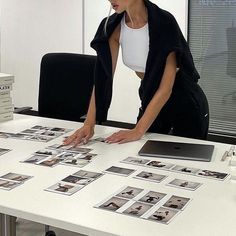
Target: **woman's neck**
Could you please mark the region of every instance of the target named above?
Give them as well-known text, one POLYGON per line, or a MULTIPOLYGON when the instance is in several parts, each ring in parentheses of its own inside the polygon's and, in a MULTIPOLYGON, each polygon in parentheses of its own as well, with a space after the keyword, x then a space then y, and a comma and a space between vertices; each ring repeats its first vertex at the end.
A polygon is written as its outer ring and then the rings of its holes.
POLYGON ((126 23, 127 25, 133 28, 139 28, 146 24, 148 20, 148 16, 146 7, 143 0, 139 1, 138 1, 131 5, 129 7, 125 13, 125 17, 126 23))

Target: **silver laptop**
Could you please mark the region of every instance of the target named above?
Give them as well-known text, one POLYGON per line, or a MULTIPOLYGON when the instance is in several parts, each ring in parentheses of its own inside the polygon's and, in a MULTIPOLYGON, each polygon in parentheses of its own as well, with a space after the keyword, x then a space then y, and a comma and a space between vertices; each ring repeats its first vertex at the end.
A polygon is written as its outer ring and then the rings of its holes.
POLYGON ((214 148, 214 145, 198 144, 189 143, 169 142, 164 141, 148 140, 143 146, 138 153, 139 155, 144 156, 148 156, 166 158, 189 160, 201 161, 210 162, 211 160, 214 148))

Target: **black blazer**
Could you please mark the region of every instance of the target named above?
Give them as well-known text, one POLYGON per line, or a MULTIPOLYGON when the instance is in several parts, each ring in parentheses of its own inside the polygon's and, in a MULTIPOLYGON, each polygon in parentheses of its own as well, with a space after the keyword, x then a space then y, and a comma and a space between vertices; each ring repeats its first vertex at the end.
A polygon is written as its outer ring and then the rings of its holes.
MULTIPOLYGON (((176 53, 178 69, 180 69, 178 73, 178 80, 182 77, 193 82, 197 82, 200 77, 194 65, 193 59, 187 43, 174 17, 168 12, 160 8, 148 0, 144 0, 148 13, 149 41, 149 52, 146 64, 146 69, 144 78, 142 79, 139 91, 143 112, 146 108, 159 86, 164 72, 167 56, 172 52, 176 53)), ((107 117, 107 113, 111 102, 112 92, 112 85, 113 81, 112 74, 112 62, 110 49, 108 40, 111 35, 120 22, 124 15, 124 13, 119 14, 115 13, 110 16, 105 31, 104 27, 106 18, 103 19, 99 26, 95 36, 91 43, 91 47, 95 49, 97 53, 97 59, 95 71, 95 87, 96 109, 96 119, 99 121, 105 121, 107 117)))

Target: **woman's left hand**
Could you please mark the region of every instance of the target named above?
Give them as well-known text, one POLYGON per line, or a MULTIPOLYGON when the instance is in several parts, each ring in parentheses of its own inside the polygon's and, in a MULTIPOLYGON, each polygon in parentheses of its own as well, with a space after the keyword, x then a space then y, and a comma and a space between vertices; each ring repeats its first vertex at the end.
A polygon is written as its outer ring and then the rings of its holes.
POLYGON ((112 134, 111 136, 107 137, 105 141, 108 143, 118 143, 120 144, 129 142, 138 140, 144 135, 141 132, 134 128, 135 129, 127 130, 121 130, 117 132, 112 134))

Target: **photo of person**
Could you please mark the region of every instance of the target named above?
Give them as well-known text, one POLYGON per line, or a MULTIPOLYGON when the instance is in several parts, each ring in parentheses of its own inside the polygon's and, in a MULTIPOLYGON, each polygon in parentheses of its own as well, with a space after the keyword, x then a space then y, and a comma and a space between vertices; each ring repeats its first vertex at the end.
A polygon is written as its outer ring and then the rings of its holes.
POLYGON ((199 176, 207 177, 216 179, 223 180, 229 175, 226 173, 217 172, 208 170, 201 170, 196 174, 199 176))
POLYGON ((156 211, 149 217, 148 216, 148 220, 150 220, 157 221, 161 223, 168 224, 171 220, 171 219, 179 212, 171 209, 169 209, 162 207, 161 207, 156 211))
POLYGON ((190 200, 190 198, 181 197, 173 195, 172 195, 170 199, 163 205, 164 207, 171 208, 179 210, 183 210, 186 205, 190 200))
POLYGON ((61 160, 61 159, 54 157, 56 158, 50 158, 42 161, 36 164, 38 164, 44 166, 52 167, 58 164, 61 160))
POLYGON ((16 181, 23 182, 33 177, 31 176, 18 174, 10 172, 10 173, 7 174, 0 177, 0 178, 16 181))
POLYGON ((100 173, 94 172, 82 170, 80 170, 73 174, 74 175, 82 177, 91 178, 92 178, 96 179, 102 176, 104 174, 100 173))
POLYGON ((10 190, 20 185, 21 184, 20 182, 12 181, 4 179, 0 179, 0 189, 9 190, 10 190))
POLYGON ((200 187, 203 184, 196 182, 195 182, 184 180, 179 179, 175 179, 173 180, 166 185, 179 188, 187 189, 185 190, 191 190, 193 191, 200 187))
POLYGON ((44 190, 52 192, 59 193, 66 195, 71 195, 83 188, 83 186, 81 185, 68 184, 68 183, 60 181, 60 182, 57 183, 46 189, 44 190))
POLYGON ((79 177, 79 176, 70 175, 70 176, 65 177, 67 178, 62 179, 62 181, 76 184, 84 185, 84 186, 92 182, 93 180, 94 182, 94 179, 88 178, 79 177))
POLYGON ((127 176, 133 173, 135 170, 133 169, 124 168, 116 166, 111 166, 111 167, 107 169, 104 171, 105 173, 116 174, 124 176, 127 176))
POLYGON ((166 175, 155 174, 155 173, 143 171, 141 172, 135 176, 133 177, 136 178, 141 179, 149 181, 151 181, 159 183, 167 177, 166 175))
POLYGON ((90 161, 96 156, 98 155, 96 154, 89 153, 87 154, 83 154, 79 156, 79 159, 81 159, 85 160, 90 161))
POLYGON ((98 206, 100 208, 107 209, 105 210, 115 211, 119 209, 121 207, 129 201, 126 199, 124 199, 116 197, 113 197, 104 203, 98 206))
POLYGON ((155 204, 165 197, 166 195, 167 194, 153 191, 149 191, 149 192, 139 199, 138 201, 147 203, 155 205, 153 204, 155 204))
POLYGON ((150 161, 150 162, 146 164, 149 166, 154 167, 162 169, 170 169, 175 165, 173 164, 166 163, 159 161, 150 161))
POLYGON ((133 157, 129 157, 121 161, 122 162, 126 163, 139 165, 143 165, 149 162, 151 160, 147 160, 142 158, 133 157))
POLYGON ((152 206, 152 205, 147 204, 139 202, 136 202, 133 204, 128 208, 124 211, 122 213, 131 215, 139 217, 141 216, 149 210, 152 206))
POLYGON ((43 150, 39 150, 35 152, 36 154, 45 155, 52 156, 53 155, 57 155, 61 153, 62 152, 58 150, 46 149, 41 149, 43 150))
POLYGON ((170 170, 172 170, 177 172, 181 172, 189 174, 195 174, 201 169, 187 167, 178 165, 177 165, 170 170))
POLYGON ((127 187, 115 196, 125 198, 132 199, 137 196, 137 195, 143 191, 143 189, 132 187, 129 186, 127 187))
POLYGON ((37 164, 41 161, 49 157, 46 155, 34 155, 29 158, 23 161, 23 162, 28 163, 37 164))

